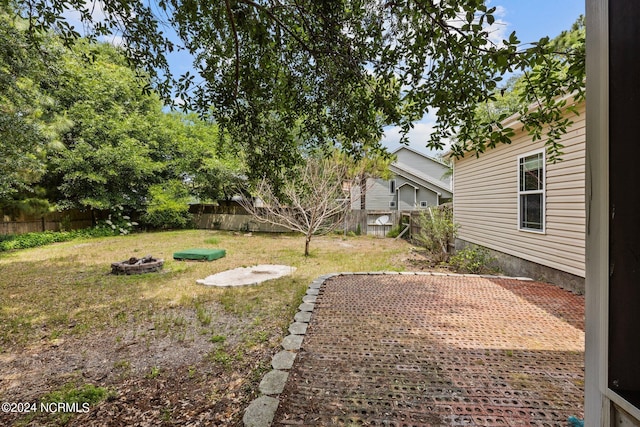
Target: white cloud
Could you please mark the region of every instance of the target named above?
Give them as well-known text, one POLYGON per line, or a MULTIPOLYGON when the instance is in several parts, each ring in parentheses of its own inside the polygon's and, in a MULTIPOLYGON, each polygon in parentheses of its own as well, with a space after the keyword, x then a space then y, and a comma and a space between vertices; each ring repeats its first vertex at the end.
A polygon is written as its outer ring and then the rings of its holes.
MULTIPOLYGON (((85 36, 92 33, 96 23, 104 23, 106 20, 106 13, 101 2, 96 2, 93 0, 85 0, 85 9, 90 12, 91 18, 91 22, 83 22, 81 14, 78 10, 72 9, 65 9, 62 14, 66 21, 71 25, 83 36, 85 36)), ((100 37, 101 41, 120 47, 125 45, 124 39, 119 33, 118 29, 112 29, 110 35, 100 37)))
MULTIPOLYGON (((433 130, 435 123, 435 115, 431 113, 424 116, 422 120, 415 122, 413 127, 408 134, 409 143, 409 147, 418 151, 432 156, 438 153, 434 150, 427 148, 426 145, 433 130)), ((392 126, 385 129, 385 134, 382 140, 382 145, 386 147, 389 151, 393 151, 400 147, 401 129, 397 126, 392 126)), ((445 145, 445 150, 449 147, 448 140, 445 145)))
POLYGON ((100 40, 110 44, 117 47, 125 47, 126 43, 123 37, 121 36, 115 35, 111 35, 109 36, 105 36, 100 38, 100 40))
POLYGON ((501 45, 503 40, 508 37, 508 28, 511 24, 503 19, 507 14, 506 10, 503 6, 497 5, 496 10, 493 14, 495 20, 492 25, 485 25, 485 29, 489 32, 489 40, 493 43, 497 45, 501 45))
MULTIPOLYGON (((411 148, 431 156, 438 154, 435 150, 430 149, 426 147, 428 141, 435 125, 436 117, 433 111, 427 114, 419 121, 414 123, 414 128, 408 133, 409 145, 411 148)), ((495 5, 496 9, 493 14, 494 22, 489 26, 485 20, 484 27, 489 34, 489 41, 497 46, 502 45, 503 40, 508 38, 512 24, 504 19, 508 13, 506 8, 501 5, 495 5)), ((396 126, 391 126, 386 128, 382 143, 390 152, 400 147, 401 129, 396 126)), ((462 13, 457 18, 447 21, 451 26, 461 27, 467 18, 462 13)), ((444 151, 448 150, 451 144, 449 141, 445 141, 444 151)), ((492 2, 488 0, 488 7, 492 2)))
POLYGON ((185 105, 186 103, 186 102, 183 98, 179 97, 174 97, 172 101, 173 105, 173 107, 181 107, 185 105))
MULTIPOLYGON (((74 9, 65 9, 62 14, 69 24, 70 24, 83 33, 87 30, 85 27, 86 23, 83 23, 81 19, 81 15, 79 11, 74 9)), ((91 11, 91 15, 94 22, 102 22, 105 18, 105 14, 103 9, 101 3, 92 1, 90 0, 86 0, 84 6, 87 10, 91 11)))

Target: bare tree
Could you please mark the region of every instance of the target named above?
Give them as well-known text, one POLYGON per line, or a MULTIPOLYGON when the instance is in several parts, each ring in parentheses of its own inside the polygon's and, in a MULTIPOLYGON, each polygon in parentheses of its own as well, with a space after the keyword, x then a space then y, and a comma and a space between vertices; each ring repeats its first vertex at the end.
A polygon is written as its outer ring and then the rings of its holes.
POLYGON ((285 178, 281 188, 276 189, 273 184, 265 179, 259 182, 252 193, 255 198, 262 201, 263 206, 259 207, 249 199, 242 202, 244 208, 259 222, 281 226, 290 230, 302 233, 305 237, 305 256, 309 256, 309 245, 313 236, 319 234, 326 234, 338 228, 344 220, 346 214, 350 208, 349 198, 343 189, 343 185, 347 178, 347 167, 329 159, 322 159, 310 158, 299 170, 285 178))

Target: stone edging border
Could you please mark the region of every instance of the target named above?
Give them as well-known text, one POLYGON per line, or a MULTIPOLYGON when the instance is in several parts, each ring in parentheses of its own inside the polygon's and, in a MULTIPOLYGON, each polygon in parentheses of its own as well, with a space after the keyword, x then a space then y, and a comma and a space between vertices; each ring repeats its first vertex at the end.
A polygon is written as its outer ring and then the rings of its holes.
POLYGON ((283 350, 274 355, 271 362, 272 370, 265 375, 259 385, 259 389, 261 396, 253 400, 245 410, 243 421, 245 427, 269 427, 272 423, 279 404, 279 396, 283 391, 291 369, 298 351, 302 348, 302 344, 315 304, 317 296, 321 287, 327 279, 338 276, 355 275, 417 275, 463 277, 479 277, 493 279, 505 279, 527 281, 533 281, 533 279, 525 277, 515 277, 492 275, 460 274, 433 272, 348 272, 328 274, 319 277, 311 282, 294 318, 294 322, 287 328, 290 334, 284 338, 281 345, 283 350))
POLYGON ((340 274, 327 274, 319 277, 311 282, 294 318, 294 322, 288 328, 290 334, 283 339, 282 344, 283 350, 274 355, 271 362, 272 370, 265 375, 259 385, 261 396, 253 400, 246 409, 243 418, 244 427, 270 427, 279 404, 278 397, 283 390, 297 353, 301 349, 303 340, 307 329, 319 290, 324 281, 340 274))

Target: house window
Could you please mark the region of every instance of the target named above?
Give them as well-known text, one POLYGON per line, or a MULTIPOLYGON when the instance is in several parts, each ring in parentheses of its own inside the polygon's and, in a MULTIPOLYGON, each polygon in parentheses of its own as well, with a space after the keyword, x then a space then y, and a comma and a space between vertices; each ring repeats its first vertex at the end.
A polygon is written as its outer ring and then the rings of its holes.
POLYGON ((392 208, 396 208, 396 201, 389 201, 389 207, 392 208))
POLYGON ((518 158, 518 195, 519 229, 529 231, 544 232, 545 191, 544 186, 545 179, 544 158, 544 152, 540 151, 533 154, 522 156, 518 158))
POLYGON ((395 194, 396 190, 396 180, 394 179, 390 180, 389 181, 389 193, 391 194, 395 194))
POLYGON ((426 201, 420 201, 420 208, 427 208, 428 206, 428 202, 426 201))

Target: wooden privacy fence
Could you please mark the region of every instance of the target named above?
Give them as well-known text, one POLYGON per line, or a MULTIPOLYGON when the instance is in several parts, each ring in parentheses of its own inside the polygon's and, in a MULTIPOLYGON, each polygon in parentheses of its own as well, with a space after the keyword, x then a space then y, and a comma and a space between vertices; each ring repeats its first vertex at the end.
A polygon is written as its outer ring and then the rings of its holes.
MULTIPOLYGON (((190 211, 193 215, 196 228, 201 229, 213 229, 248 232, 254 231, 265 232, 286 232, 285 228, 258 222, 237 202, 229 201, 217 205, 195 204, 190 206, 190 211)), ((412 233, 420 232, 417 217, 420 211, 405 211, 351 210, 347 214, 342 224, 337 227, 335 231, 352 232, 381 237, 385 237, 390 230, 401 223, 401 218, 408 218, 406 222, 412 224, 412 233)))
MULTIPOLYGON (((381 237, 385 237, 392 228, 400 225, 404 229, 403 223, 409 225, 409 229, 402 237, 410 240, 414 236, 420 233, 419 217, 421 212, 425 212, 425 209, 409 211, 385 210, 352 210, 347 213, 343 223, 338 226, 336 230, 346 233, 352 232, 381 237)), ((214 229, 249 232, 253 231, 260 232, 286 232, 285 228, 258 222, 237 202, 222 202, 218 205, 196 204, 190 206, 190 211, 193 215, 196 228, 203 229, 214 229)), ((451 209, 452 203, 438 206, 438 209, 451 209)))
POLYGON ((24 215, 13 220, 8 217, 3 215, 4 221, 0 222, 0 235, 17 234, 23 234, 33 232, 72 230, 91 227, 94 223, 96 214, 90 211, 68 210, 68 211, 47 213, 41 216, 28 216, 24 215))
POLYGON ((193 216, 193 220, 196 228, 248 232, 285 232, 290 231, 285 228, 271 224, 259 222, 251 215, 238 203, 234 201, 222 201, 219 205, 203 204, 196 204, 190 205, 189 211, 193 216))
MULTIPOLYGON (((263 223, 258 221, 251 215, 238 203, 233 201, 222 202, 218 205, 200 204, 195 204, 191 205, 189 211, 193 216, 193 220, 196 228, 201 229, 210 229, 245 232, 288 232, 289 230, 283 227, 267 223, 263 223)), ((355 211, 349 212, 343 223, 338 226, 337 230, 343 230, 356 232, 360 223, 360 230, 364 233, 366 230, 366 214, 364 217, 355 211)))
MULTIPOLYGON (((287 232, 286 228, 259 222, 252 217, 238 202, 230 201, 215 205, 195 204, 190 206, 190 212, 193 216, 196 229, 213 229, 248 232, 287 232)), ((347 214, 343 222, 337 226, 336 231, 351 232, 384 237, 389 230, 398 223, 400 217, 398 211, 369 211, 351 210, 347 214)))
MULTIPOLYGON (((199 229, 214 229, 249 232, 283 232, 290 231, 282 227, 258 222, 238 203, 231 201, 215 205, 195 204, 190 206, 189 212, 193 215, 195 226, 199 229)), ((61 212, 54 212, 35 217, 23 216, 14 220, 10 220, 4 215, 5 221, 0 222, 0 235, 15 234, 22 234, 33 232, 71 230, 87 228, 95 225, 96 220, 105 219, 109 213, 96 211, 69 210, 61 212)), ((409 224, 409 230, 401 237, 409 239, 420 233, 419 214, 424 210, 404 211, 388 211, 352 210, 347 213, 344 222, 336 229, 347 233, 351 232, 383 237, 394 227, 400 225, 403 230, 402 224, 409 224)), ((439 206, 439 208, 451 207, 451 203, 439 206)))

